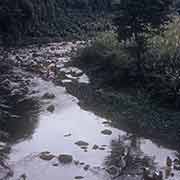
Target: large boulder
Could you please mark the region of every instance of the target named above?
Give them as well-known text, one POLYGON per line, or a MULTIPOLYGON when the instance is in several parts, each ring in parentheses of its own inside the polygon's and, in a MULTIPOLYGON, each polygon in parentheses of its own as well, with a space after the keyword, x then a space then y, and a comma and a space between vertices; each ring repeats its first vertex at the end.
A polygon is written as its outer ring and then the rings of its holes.
POLYGON ((52 113, 54 112, 55 108, 55 106, 54 105, 50 105, 47 107, 47 111, 48 111, 52 113))
POLYGON ((72 155, 64 154, 60 154, 58 158, 59 162, 63 164, 67 164, 72 163, 73 159, 72 155))
POLYGON ((40 152, 40 156, 39 154, 40 159, 47 161, 48 161, 52 160, 55 156, 49 152, 42 152, 41 154, 40 152))

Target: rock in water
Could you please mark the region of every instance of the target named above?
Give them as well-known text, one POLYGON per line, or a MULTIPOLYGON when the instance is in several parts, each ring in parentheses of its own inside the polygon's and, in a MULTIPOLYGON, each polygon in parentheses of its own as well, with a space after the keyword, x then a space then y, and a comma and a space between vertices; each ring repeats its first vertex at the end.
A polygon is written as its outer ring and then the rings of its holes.
POLYGON ((72 135, 70 132, 69 134, 65 134, 64 137, 68 137, 72 135))
POLYGON ((90 165, 85 165, 83 169, 86 171, 90 168, 90 165))
POLYGON ((112 133, 112 131, 107 129, 104 130, 100 132, 103 134, 106 135, 111 135, 112 133))
POLYGON ((47 111, 51 112, 52 114, 54 112, 55 108, 55 106, 53 105, 51 105, 47 107, 47 111))
POLYGON ((44 99, 54 99, 55 97, 56 96, 52 93, 46 93, 41 97, 44 99))
POLYGON ((88 146, 89 144, 87 142, 83 141, 79 141, 75 142, 76 145, 81 146, 88 146))
POLYGON ((51 154, 48 152, 42 152, 42 154, 41 152, 39 156, 40 158, 40 159, 48 161, 52 160, 55 156, 51 154))
POLYGON ((77 176, 73 179, 83 179, 85 177, 79 176, 77 176))
POLYGON ((65 164, 67 164, 72 163, 73 159, 74 158, 70 155, 66 154, 62 154, 60 155, 59 155, 58 159, 60 163, 65 164))
POLYGON ((95 144, 92 148, 93 150, 97 150, 99 147, 99 146, 95 144))

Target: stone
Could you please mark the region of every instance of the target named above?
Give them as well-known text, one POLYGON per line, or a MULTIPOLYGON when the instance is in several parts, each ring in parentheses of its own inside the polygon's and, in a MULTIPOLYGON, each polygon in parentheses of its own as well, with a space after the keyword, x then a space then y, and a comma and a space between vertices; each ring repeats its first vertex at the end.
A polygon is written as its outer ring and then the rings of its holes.
POLYGON ((107 173, 113 176, 116 175, 117 175, 118 172, 116 167, 114 166, 110 166, 110 168, 106 169, 107 173))
POLYGON ((100 132, 103 134, 106 135, 111 135, 112 133, 112 131, 107 129, 104 130, 100 132))
POLYGON ((99 150, 105 150, 105 148, 101 147, 100 146, 99 150))
POLYGON ((99 146, 95 144, 92 148, 93 150, 97 150, 99 147, 99 146))
POLYGON ((89 144, 87 142, 83 141, 80 140, 80 141, 75 142, 76 145, 81 146, 88 146, 89 144))
POLYGON ((54 112, 55 108, 55 106, 53 105, 51 105, 47 107, 47 111, 51 112, 52 114, 54 112))
POLYGON ((58 159, 60 163, 65 164, 67 164, 72 163, 73 159, 74 158, 70 155, 66 154, 62 154, 60 155, 59 155, 58 159))
POLYGON ((51 164, 55 167, 56 167, 60 164, 56 163, 51 164))
POLYGON ((48 161, 52 160, 55 156, 51 154, 48 152, 42 152, 42 154, 41 152, 39 156, 40 158, 41 159, 47 161, 48 161))
POLYGON ((74 159, 74 164, 77 165, 81 164, 80 163, 79 161, 75 160, 74 159))
POLYGON ((85 177, 81 176, 78 176, 74 177, 74 179, 83 179, 85 177))
POLYGON ((81 146, 80 148, 84 150, 87 150, 88 147, 86 146, 81 146))
POLYGON ((64 137, 69 137, 73 134, 70 133, 69 134, 65 134, 64 137))
POLYGON ((103 147, 107 147, 107 145, 100 145, 103 147))
POLYGON ((41 97, 44 99, 54 99, 55 97, 56 96, 52 93, 46 93, 41 97))
POLYGON ((101 123, 106 125, 107 123, 107 125, 111 124, 111 123, 107 121, 104 121, 101 123))
POLYGON ((90 168, 90 165, 85 165, 83 169, 86 171, 90 168))

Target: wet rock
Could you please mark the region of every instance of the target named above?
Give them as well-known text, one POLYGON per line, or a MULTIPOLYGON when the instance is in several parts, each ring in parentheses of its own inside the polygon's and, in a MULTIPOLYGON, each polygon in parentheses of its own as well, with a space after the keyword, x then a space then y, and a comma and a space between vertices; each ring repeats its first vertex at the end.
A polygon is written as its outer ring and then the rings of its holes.
POLYGON ((65 134, 64 137, 69 137, 73 135, 69 133, 70 134, 65 134))
POLYGON ((109 167, 111 168, 106 169, 107 173, 111 175, 112 176, 119 174, 118 173, 118 171, 116 167, 114 166, 109 167))
POLYGON ((17 55, 16 57, 15 57, 17 61, 22 61, 21 57, 17 55))
POLYGON ((11 95, 17 98, 22 97, 24 94, 25 89, 14 89, 11 91, 11 95))
POLYGON ((55 106, 53 105, 51 105, 47 107, 47 111, 51 112, 52 114, 54 112, 55 108, 55 106))
POLYGON ((96 150, 100 147, 98 145, 94 145, 92 148, 94 150, 96 150))
POLYGON ((55 97, 56 96, 52 93, 45 93, 42 97, 42 99, 54 99, 55 97))
POLYGON ((81 149, 86 150, 87 150, 88 147, 86 146, 81 146, 81 149))
POLYGON ((76 165, 80 164, 80 162, 75 160, 74 163, 76 165))
POLYGON ((85 177, 81 176, 78 176, 74 177, 74 179, 83 179, 85 177))
POLYGON ((55 51, 57 49, 54 47, 49 48, 53 51, 55 51))
POLYGON ((48 152, 43 152, 39 155, 40 159, 47 161, 48 161, 52 160, 55 156, 51 154, 48 152))
POLYGON ((60 154, 62 155, 59 155, 58 159, 60 163, 67 164, 72 163, 73 159, 72 155, 64 154, 60 154))
POLYGON ((41 56, 41 54, 35 53, 33 53, 32 56, 34 58, 41 56))
POLYGON ((85 165, 83 169, 86 171, 90 168, 90 165, 85 165))
POLYGON ((100 145, 103 147, 107 147, 107 145, 100 145))
POLYGON ((1 89, 8 90, 12 90, 13 88, 12 82, 8 79, 4 79, 6 80, 2 81, 0 85, 1 89))
POLYGON ((88 146, 89 144, 87 142, 83 141, 80 140, 80 141, 75 142, 76 145, 81 146, 88 146))
POLYGON ((104 130, 100 132, 103 134, 106 135, 111 135, 112 133, 112 131, 107 129, 104 130))
POLYGON ((51 164, 55 167, 56 167, 60 164, 56 163, 51 164))
POLYGON ((102 124, 107 125, 111 124, 111 123, 107 121, 103 121, 105 122, 102 122, 102 124))
POLYGON ((26 174, 22 174, 19 178, 19 180, 26 180, 27 178, 26 174))

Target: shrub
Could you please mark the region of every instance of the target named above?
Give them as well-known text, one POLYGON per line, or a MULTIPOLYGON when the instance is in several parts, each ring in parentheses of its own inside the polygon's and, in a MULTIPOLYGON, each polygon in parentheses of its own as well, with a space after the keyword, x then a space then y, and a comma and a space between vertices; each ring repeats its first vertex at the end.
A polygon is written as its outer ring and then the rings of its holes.
MULTIPOLYGON (((176 106, 179 106, 180 84, 180 18, 178 17, 174 17, 172 21, 167 25, 165 27, 166 30, 158 35, 153 36, 150 40, 149 38, 148 46, 148 50, 146 54, 146 63, 145 63, 148 70, 148 74, 156 80, 155 82, 158 82, 153 85, 153 88, 156 89, 156 92, 169 98, 175 102, 176 106)), ((151 82, 151 84, 154 83, 154 82, 151 82)))
POLYGON ((83 62, 87 63, 91 63, 98 64, 103 66, 110 65, 109 68, 112 66, 115 68, 117 68, 117 67, 122 69, 126 67, 127 67, 128 63, 130 65, 133 58, 128 54, 122 44, 118 42, 118 38, 116 33, 114 32, 103 32, 105 33, 100 33, 92 40, 90 44, 89 44, 84 48, 79 51, 79 56, 78 56, 83 62))
POLYGON ((135 42, 131 41, 124 43, 118 43, 117 33, 111 32, 107 32, 99 34, 97 36, 85 49, 81 50, 80 59, 84 62, 89 64, 98 65, 105 68, 103 70, 111 73, 110 75, 114 78, 121 80, 135 80, 132 82, 140 84, 145 90, 154 97, 159 98, 164 101, 168 102, 173 103, 178 107, 180 104, 180 17, 174 16, 172 21, 163 27, 163 31, 158 34, 152 34, 148 34, 147 49, 143 54, 143 60, 141 65, 143 73, 139 73, 138 69, 136 65, 136 57, 134 57, 133 52, 131 48, 135 42))

